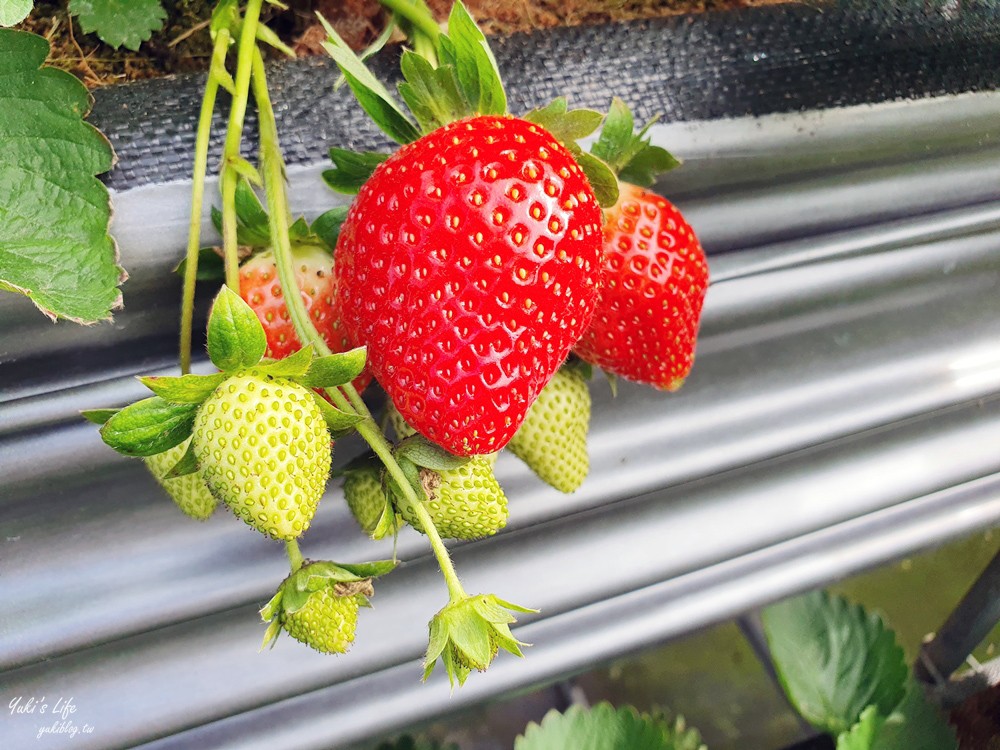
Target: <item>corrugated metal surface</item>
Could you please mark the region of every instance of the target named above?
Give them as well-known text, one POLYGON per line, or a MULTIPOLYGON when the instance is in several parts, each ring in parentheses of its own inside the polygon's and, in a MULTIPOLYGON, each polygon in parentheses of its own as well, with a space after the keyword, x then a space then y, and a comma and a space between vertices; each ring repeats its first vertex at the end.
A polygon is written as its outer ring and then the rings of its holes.
MULTIPOLYGON (((121 403, 140 393, 130 375, 167 367, 173 355, 177 284, 166 280, 185 240, 187 184, 149 184, 116 194, 116 235, 132 277, 125 289, 128 308, 112 325, 89 330, 46 323, 21 299, 0 298, 0 708, 16 696, 74 700, 74 724, 94 727, 72 741, 79 748, 339 747, 411 722, 561 675, 858 569, 1000 521, 1000 208, 1000 95, 982 93, 799 114, 659 126, 654 136, 688 161, 661 186, 679 201, 711 251, 713 276, 696 371, 680 394, 667 396, 624 384, 617 400, 594 381, 593 475, 579 493, 564 497, 541 486, 514 459, 504 455, 496 469, 511 499, 512 525, 497 538, 456 548, 456 562, 470 590, 488 591, 543 610, 516 632, 534 645, 524 662, 502 657, 452 698, 442 679, 418 683, 427 622, 447 595, 421 537, 404 533, 399 546, 405 565, 379 585, 373 611, 363 613, 357 644, 348 657, 325 658, 285 640, 267 654, 256 654, 263 630, 256 613, 286 572, 283 551, 223 513, 202 526, 182 519, 137 463, 116 457, 76 415, 77 409, 121 403)), ((353 561, 389 553, 358 535, 333 485, 304 544, 307 555, 353 561)), ((293 201, 312 215, 332 202, 319 180, 322 164, 290 169, 293 201)), ((1 715, 0 747, 43 747, 66 738, 34 739, 44 722, 39 715, 1 715)), ((359 447, 347 441, 337 447, 341 463, 359 447)))

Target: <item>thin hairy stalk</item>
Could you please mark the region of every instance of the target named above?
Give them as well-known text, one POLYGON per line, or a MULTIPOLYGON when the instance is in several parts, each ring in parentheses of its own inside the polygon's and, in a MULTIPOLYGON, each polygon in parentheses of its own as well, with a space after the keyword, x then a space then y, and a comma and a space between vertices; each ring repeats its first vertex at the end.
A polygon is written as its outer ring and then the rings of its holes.
POLYGON ((243 128, 249 96, 251 74, 255 55, 259 54, 256 43, 257 28, 263 0, 248 0, 243 19, 240 33, 235 81, 235 93, 231 106, 223 154, 221 178, 223 242, 227 286, 239 292, 239 267, 236 210, 235 199, 238 180, 238 174, 235 164, 240 157, 243 128))
MULTIPOLYGON (((318 354, 325 355, 331 352, 308 315, 295 278, 287 223, 288 207, 284 170, 274 113, 267 86, 263 60, 258 51, 253 60, 253 91, 258 110, 259 120, 261 162, 270 222, 271 241, 278 275, 291 320, 301 343, 312 345, 318 354)), ((345 412, 358 414, 364 418, 357 427, 359 433, 373 449, 404 494, 404 498, 421 523, 437 559, 453 601, 466 596, 445 546, 430 516, 393 455, 392 448, 352 383, 339 388, 326 390, 336 406, 345 412)))
POLYGON ((380 0, 381 4, 409 22, 431 40, 436 43, 441 31, 426 4, 418 0, 380 0))
MULTIPOLYGON (((200 235, 208 153, 212 119, 220 83, 219 78, 210 71, 207 80, 200 111, 196 138, 193 174, 192 198, 182 300, 180 340, 180 366, 182 374, 190 373, 194 302, 197 277, 199 251, 201 246, 200 235)), ((213 59, 224 57, 231 39, 228 29, 221 29, 216 36, 213 51, 213 59)))
POLYGON ((451 602, 464 599, 467 595, 458 577, 448 551, 429 513, 419 498, 392 454, 392 447, 384 436, 371 414, 365 406, 363 414, 366 418, 357 425, 357 430, 384 464, 387 470, 403 493, 405 500, 418 519, 430 543, 448 588, 451 602))
POLYGON ((304 561, 302 553, 296 540, 290 540, 285 543, 287 553, 289 560, 292 574, 296 572, 302 567, 304 561))

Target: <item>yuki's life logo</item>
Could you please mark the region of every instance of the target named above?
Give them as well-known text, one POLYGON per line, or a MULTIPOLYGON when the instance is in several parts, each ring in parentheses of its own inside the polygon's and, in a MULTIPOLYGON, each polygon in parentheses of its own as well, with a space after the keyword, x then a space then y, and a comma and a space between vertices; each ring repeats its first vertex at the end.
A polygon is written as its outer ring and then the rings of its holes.
POLYGON ((94 727, 86 723, 77 723, 75 718, 78 708, 71 697, 60 696, 51 701, 45 696, 18 696, 11 699, 8 704, 9 713, 13 717, 37 717, 40 721, 37 727, 36 740, 46 735, 62 735, 72 738, 80 734, 92 734, 94 727))

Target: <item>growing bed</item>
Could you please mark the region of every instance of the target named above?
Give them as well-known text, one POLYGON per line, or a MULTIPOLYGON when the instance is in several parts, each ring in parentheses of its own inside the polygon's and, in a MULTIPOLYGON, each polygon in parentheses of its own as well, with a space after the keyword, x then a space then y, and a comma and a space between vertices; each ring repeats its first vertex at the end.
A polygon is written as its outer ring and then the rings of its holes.
MULTIPOLYGON (((198 526, 181 522, 142 468, 109 452, 77 410, 123 403, 142 392, 132 374, 167 371, 173 365, 180 283, 165 283, 185 246, 189 160, 199 96, 197 76, 99 90, 92 120, 112 138, 121 162, 108 179, 117 210, 113 229, 131 276, 116 323, 87 329, 47 323, 23 298, 0 297, 0 457, 4 610, 0 632, 0 678, 5 694, 70 694, 95 733, 75 738, 77 747, 340 747, 562 676, 1000 521, 1000 295, 1000 99, 995 55, 1000 33, 995 14, 971 11, 955 19, 921 12, 838 12, 792 7, 517 35, 496 43, 515 112, 540 104, 554 91, 572 91, 574 104, 604 107, 612 91, 629 91, 638 118, 665 113, 652 138, 686 161, 658 187, 684 210, 710 254, 712 277, 696 369, 682 392, 668 397, 623 384, 616 400, 595 381, 591 476, 580 491, 567 497, 545 488, 507 455, 496 466, 511 502, 511 526, 496 538, 456 547, 456 561, 469 585, 541 608, 515 631, 533 645, 524 661, 504 658, 453 696, 442 678, 419 684, 425 623, 435 611, 441 588, 432 559, 413 533, 400 537, 401 570, 382 584, 349 658, 321 658, 289 641, 257 656, 262 631, 256 613, 285 573, 283 556, 224 514, 198 526)), ((295 210, 314 216, 338 200, 320 182, 329 144, 371 147, 381 144, 323 59, 281 65, 272 75, 295 210)), ((330 497, 309 534, 309 545, 346 561, 378 554, 356 531, 343 504, 330 497)), ((36 728, 16 720, 0 725, 5 747, 31 747, 36 728)), ((340 465, 360 449, 346 440, 336 448, 340 465)))

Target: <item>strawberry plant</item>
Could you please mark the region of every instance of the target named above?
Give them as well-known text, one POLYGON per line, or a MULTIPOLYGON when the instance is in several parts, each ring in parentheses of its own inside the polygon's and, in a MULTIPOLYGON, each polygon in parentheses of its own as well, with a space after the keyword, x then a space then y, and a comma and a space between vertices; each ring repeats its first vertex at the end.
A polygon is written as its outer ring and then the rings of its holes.
POLYGON ((835 738, 837 750, 952 750, 957 747, 955 735, 908 671, 902 651, 894 634, 877 615, 821 590, 776 604, 763 611, 763 624, 778 676, 790 702, 811 725, 835 738))
POLYGON ((88 323, 110 319, 111 311, 121 305, 119 286, 125 274, 118 264, 117 248, 109 233, 110 209, 108 190, 95 176, 112 168, 114 157, 108 140, 81 118, 90 110, 91 100, 83 85, 66 72, 42 66, 48 52, 48 43, 39 36, 0 28, 0 138, 5 152, 0 164, 0 184, 4 185, 0 226, 0 289, 25 294, 46 316, 88 323))
POLYGON ((160 0, 70 0, 69 7, 70 13, 78 18, 82 30, 86 33, 96 33, 101 40, 115 48, 124 47, 133 50, 138 49, 141 43, 149 39, 152 32, 161 28, 166 17, 166 13, 160 0))
MULTIPOLYGON (((136 51, 142 42, 148 40, 153 32, 161 28, 167 15, 160 0, 70 0, 68 6, 70 14, 78 18, 83 33, 96 33, 99 38, 116 49, 123 46, 136 51)), ((0 27, 15 25, 25 19, 32 10, 34 0, 0 0, 0 27)))
MULTIPOLYGON (((565 711, 550 710, 539 723, 531 722, 516 739, 513 750, 707 750, 698 731, 687 726, 683 716, 670 720, 659 713, 641 713, 630 707, 615 708, 605 701, 592 707, 573 705, 565 711)), ((428 740, 405 735, 392 742, 383 743, 373 750, 461 750, 456 744, 444 745, 428 740)))
MULTIPOLYGON (((600 281, 600 208, 592 184, 604 185, 610 175, 597 160, 575 160, 582 153, 528 117, 515 119, 506 114, 506 97, 496 67, 469 15, 457 4, 449 21, 449 35, 439 36, 438 67, 414 52, 403 52, 400 92, 413 116, 412 120, 343 44, 326 44, 360 102, 386 134, 406 145, 386 159, 335 151, 330 186, 340 190, 354 189, 348 177, 365 178, 341 229, 334 272, 348 339, 368 344, 370 369, 408 423, 423 435, 458 455, 488 454, 504 448, 523 421, 528 408, 564 360, 592 316, 600 281)), ((599 113, 563 110, 550 118, 553 131, 565 126, 571 139, 586 135, 600 124, 599 113)))
MULTIPOLYGON (((681 227, 679 215, 652 197, 643 198, 663 214, 647 253, 647 227, 637 227, 637 251, 659 269, 638 290, 618 267, 606 221, 631 212, 631 186, 620 188, 616 173, 645 185, 657 170, 674 164, 645 140, 645 131, 634 135, 631 116, 618 101, 605 122, 601 112, 571 109, 563 97, 528 113, 509 113, 504 85, 484 35, 458 2, 444 31, 421 1, 394 4, 394 21, 408 36, 397 100, 329 26, 326 46, 360 105, 399 147, 394 153, 356 153, 334 146, 326 182, 351 205, 334 207, 311 222, 293 218, 262 48, 292 51, 260 20, 264 0, 219 0, 211 20, 213 51, 196 131, 188 243, 178 271, 183 276, 178 376, 139 378, 152 394, 123 408, 95 409, 83 415, 100 426, 101 438, 120 454, 140 458, 183 513, 202 521, 223 507, 259 533, 284 545, 291 571, 260 613, 266 623, 265 644, 284 633, 326 655, 348 651, 377 578, 395 568, 395 561, 336 563, 306 559, 300 545, 321 505, 330 477, 343 478, 344 497, 362 532, 375 539, 395 535, 405 524, 426 537, 442 572, 449 598, 428 625, 425 679, 440 660, 452 685, 487 669, 501 649, 521 657, 521 644, 510 631, 516 615, 535 611, 486 592, 470 594, 459 579, 443 539, 471 540, 498 533, 508 522, 508 501, 494 470, 498 451, 509 446, 546 484, 574 492, 585 481, 590 407, 588 362, 570 356, 573 349, 609 373, 673 388, 689 369, 707 270, 692 234, 683 248, 666 229, 681 227), (213 112, 221 89, 229 95, 229 111, 219 169, 219 207, 211 210, 221 246, 205 248, 201 233, 213 112), (669 363, 668 380, 598 356, 587 357, 586 334, 606 322, 629 347, 621 357, 669 363), (195 287, 199 281, 223 282, 208 315, 207 352, 214 371, 192 375, 195 287), (634 339, 607 315, 637 293, 648 302, 634 339), (340 438, 356 432, 371 449, 331 475, 332 456, 340 438), (259 158, 254 163, 242 157, 247 108, 254 103, 258 116, 259 158), (390 399, 380 420, 359 395, 374 377, 390 399), (605 123, 592 154, 577 144, 605 123), (634 294, 611 300, 615 285, 634 294)), ((65 205, 47 204, 28 188, 14 196, 29 222, 8 222, 0 229, 0 285, 29 295, 48 315, 88 322, 108 318, 123 278, 108 234, 108 193, 94 177, 111 166, 110 148, 81 118, 90 103, 74 81, 42 67, 44 43, 28 34, 0 31, 0 42, 21 54, 0 57, 0 82, 26 100, 29 88, 45 103, 37 125, 0 113, 0 137, 65 141, 83 168, 67 172, 65 205), (45 276, 43 240, 89 272, 45 276), (87 207, 68 221, 66 213, 81 200, 87 207), (31 227, 53 226, 43 238, 31 227)), ((157 0, 123 5, 120 26, 110 28, 116 0, 74 0, 71 9, 113 45, 138 43, 161 17, 157 0)), ((0 165, 0 177, 23 172, 33 154, 15 150, 14 166, 0 165)), ((21 6, 0 0, 0 19, 14 18, 21 6)))

